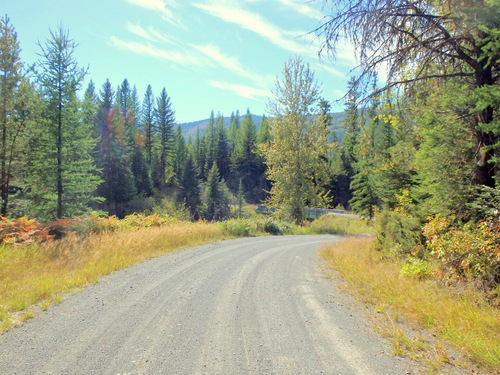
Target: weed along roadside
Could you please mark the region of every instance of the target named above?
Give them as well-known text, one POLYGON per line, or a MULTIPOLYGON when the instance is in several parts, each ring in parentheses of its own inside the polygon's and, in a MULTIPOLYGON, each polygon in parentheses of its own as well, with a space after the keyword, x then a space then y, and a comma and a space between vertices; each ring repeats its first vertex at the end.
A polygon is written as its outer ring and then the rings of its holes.
POLYGON ((452 368, 470 369, 471 373, 500 373, 500 314, 499 309, 486 302, 480 292, 471 287, 453 288, 445 287, 440 281, 404 276, 402 261, 374 249, 374 238, 350 238, 334 246, 326 246, 321 251, 321 257, 326 261, 327 267, 335 270, 346 283, 345 290, 372 307, 374 314, 374 323, 381 334, 390 338, 394 354, 413 358, 424 364, 431 373, 450 373, 452 368))
POLYGON ((345 233, 360 227, 350 218, 326 217, 303 227, 270 218, 260 218, 234 219, 219 223, 199 222, 186 222, 154 215, 130 215, 121 220, 114 217, 101 217, 96 214, 73 220, 61 220, 50 225, 38 224, 37 220, 19 219, 2 221, 3 244, 0 251, 0 333, 21 324, 25 320, 33 317, 39 309, 45 310, 51 305, 61 301, 65 293, 73 292, 99 280, 102 276, 153 257, 184 248, 236 237, 283 234, 345 233), (64 237, 56 240, 49 234, 55 227, 59 233, 65 233, 64 237))

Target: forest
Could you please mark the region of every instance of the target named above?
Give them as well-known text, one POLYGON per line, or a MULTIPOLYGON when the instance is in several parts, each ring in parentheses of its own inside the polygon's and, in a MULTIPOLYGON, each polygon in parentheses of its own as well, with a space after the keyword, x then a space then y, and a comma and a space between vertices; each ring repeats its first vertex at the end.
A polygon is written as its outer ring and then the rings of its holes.
POLYGON ((347 208, 373 222, 377 229, 377 249, 388 250, 406 260, 406 272, 424 278, 436 273, 450 282, 473 280, 496 299, 500 282, 500 192, 498 188, 499 134, 500 2, 492 0, 477 2, 370 0, 350 6, 348 1, 330 1, 331 13, 315 31, 323 42, 321 53, 335 56, 337 42, 344 37, 359 51, 359 66, 351 80, 345 99, 342 140, 333 133, 329 102, 320 96, 313 72, 296 57, 285 63, 282 80, 277 85, 270 112, 256 125, 249 110, 245 115, 231 114, 229 127, 224 126, 224 116, 212 111, 206 131, 186 140, 175 120, 175 106, 164 87, 158 95, 149 85, 141 101, 134 86, 126 78, 115 88, 109 80, 97 86, 92 81, 80 95, 86 71, 72 56, 76 46, 66 30, 55 30, 41 47, 40 60, 32 67, 25 67, 19 56, 19 41, 7 15, 2 19, 0 39, 1 173, 1 214, 6 217, 35 217, 42 222, 94 212, 121 217, 171 204, 187 212, 191 219, 222 220, 231 216, 231 207, 265 202, 278 208, 277 214, 302 224, 305 206, 347 208))

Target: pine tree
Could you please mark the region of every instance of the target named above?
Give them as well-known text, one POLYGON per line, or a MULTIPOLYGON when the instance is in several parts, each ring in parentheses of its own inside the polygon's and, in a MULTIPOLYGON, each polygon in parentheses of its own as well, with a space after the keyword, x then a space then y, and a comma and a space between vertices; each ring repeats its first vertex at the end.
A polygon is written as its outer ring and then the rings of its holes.
POLYGON ((216 125, 214 112, 212 109, 210 116, 209 121, 205 130, 204 139, 204 148, 205 154, 204 161, 205 165, 203 166, 202 173, 203 176, 207 176, 209 171, 214 163, 217 163, 217 145, 218 141, 217 136, 215 129, 215 125, 216 125))
POLYGON ((144 133, 145 152, 146 158, 146 162, 149 170, 151 170, 151 166, 153 150, 153 139, 155 122, 154 115, 154 97, 151 85, 148 85, 145 94, 142 106, 142 126, 144 133))
POLYGON ((76 95, 86 73, 85 69, 79 68, 77 63, 73 56, 77 44, 69 38, 69 33, 61 28, 55 32, 50 31, 50 35, 44 46, 39 44, 41 50, 38 77, 46 103, 46 114, 48 130, 52 136, 52 149, 55 150, 54 161, 55 167, 50 167, 45 173, 55 173, 55 192, 56 196, 55 209, 55 217, 61 217, 78 212, 90 199, 90 193, 95 190, 100 181, 97 176, 95 167, 91 161, 91 153, 95 145, 91 137, 91 129, 79 117, 79 105, 76 95))
POLYGON ((135 197, 137 191, 134 182, 134 178, 130 168, 130 163, 127 161, 124 148, 124 131, 122 118, 118 108, 113 105, 115 95, 110 84, 109 80, 106 80, 101 91, 98 113, 99 129, 100 135, 97 147, 97 166, 101 169, 103 182, 99 187, 97 193, 105 199, 104 206, 107 211, 111 214, 120 216, 124 216, 126 212, 125 208, 127 203, 135 197))
POLYGON ((237 197, 238 217, 241 218, 243 213, 243 207, 245 203, 244 192, 243 186, 242 179, 240 179, 237 193, 237 197))
POLYGON ((221 180, 215 161, 208 173, 206 182, 203 185, 203 193, 202 197, 203 209, 203 215, 206 220, 222 220, 230 216, 230 204, 229 191, 224 180, 221 180))
POLYGON ((158 169, 156 175, 157 181, 156 183, 160 190, 160 191, 165 192, 167 184, 167 180, 171 179, 173 175, 172 168, 173 140, 173 127, 175 123, 175 113, 172 108, 170 96, 169 97, 165 88, 163 88, 160 95, 157 99, 157 105, 155 111, 156 123, 157 125, 156 130, 160 140, 159 148, 158 169))
POLYGON ((216 147, 216 161, 219 171, 221 178, 227 181, 231 177, 230 172, 230 149, 225 126, 224 125, 224 119, 223 115, 219 113, 216 119, 215 129, 216 147))
POLYGON ((198 170, 200 174, 200 178, 203 179, 205 178, 204 170, 205 166, 205 154, 206 156, 204 138, 200 134, 200 129, 198 128, 196 132, 196 135, 193 146, 193 152, 194 160, 197 166, 198 170))
POLYGON ((236 144, 233 159, 233 169, 238 180, 242 180, 245 191, 245 195, 248 200, 252 202, 258 202, 260 183, 261 169, 261 161, 257 153, 257 144, 256 140, 257 136, 256 127, 251 114, 248 110, 240 127, 240 135, 236 144))
POLYGON ((181 178, 182 173, 186 158, 187 158, 187 148, 180 124, 176 129, 174 137, 174 141, 173 164, 173 168, 175 176, 177 183, 181 178))
POLYGON ((257 144, 261 144, 266 143, 271 140, 270 126, 269 121, 265 115, 263 115, 259 127, 256 140, 257 144))
POLYGON ((0 161, 1 166, 0 179, 1 215, 6 216, 9 202, 10 187, 13 176, 12 163, 18 147, 18 137, 24 126, 24 122, 20 121, 19 114, 16 109, 19 93, 19 88, 22 78, 21 74, 22 64, 20 58, 20 48, 17 39, 17 34, 10 22, 9 18, 6 16, 0 20, 0 120, 1 138, 0 161))
POLYGON ((201 204, 199 180, 198 178, 199 172, 190 153, 185 160, 179 182, 179 186, 180 188, 177 194, 177 201, 180 203, 185 205, 189 210, 192 216, 196 219, 198 218, 198 212, 201 204))

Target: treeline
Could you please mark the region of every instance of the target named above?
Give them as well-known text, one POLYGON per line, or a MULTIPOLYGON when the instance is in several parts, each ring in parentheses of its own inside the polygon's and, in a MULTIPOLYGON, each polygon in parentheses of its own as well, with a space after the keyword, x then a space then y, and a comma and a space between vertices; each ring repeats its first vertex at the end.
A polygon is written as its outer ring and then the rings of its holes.
POLYGON ((135 87, 126 79, 115 89, 108 79, 98 88, 91 80, 82 98, 78 95, 87 71, 78 64, 74 57, 76 45, 65 30, 52 31, 44 44, 40 43, 39 59, 33 67, 26 67, 20 59, 20 48, 16 33, 7 16, 0 20, 0 101, 1 215, 13 217, 28 216, 44 221, 73 216, 93 210, 100 210, 120 217, 132 212, 145 211, 167 198, 183 206, 194 218, 219 219, 228 216, 231 196, 239 196, 240 200, 255 203, 265 200, 268 187, 263 159, 256 152, 258 144, 268 141, 269 137, 269 122, 264 116, 260 124, 255 124, 249 111, 243 116, 232 113, 229 127, 225 127, 223 115, 212 113, 204 133, 185 139, 176 121, 174 107, 165 87, 156 96, 149 84, 141 101, 135 87))

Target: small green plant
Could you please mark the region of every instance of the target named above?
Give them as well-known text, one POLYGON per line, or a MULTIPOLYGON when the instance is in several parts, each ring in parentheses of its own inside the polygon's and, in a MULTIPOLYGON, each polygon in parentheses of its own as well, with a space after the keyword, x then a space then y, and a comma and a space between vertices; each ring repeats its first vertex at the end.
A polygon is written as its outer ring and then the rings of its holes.
POLYGON ((422 280, 428 279, 434 274, 434 270, 429 266, 429 263, 424 260, 409 256, 405 261, 401 268, 400 274, 405 277, 416 278, 422 280))

